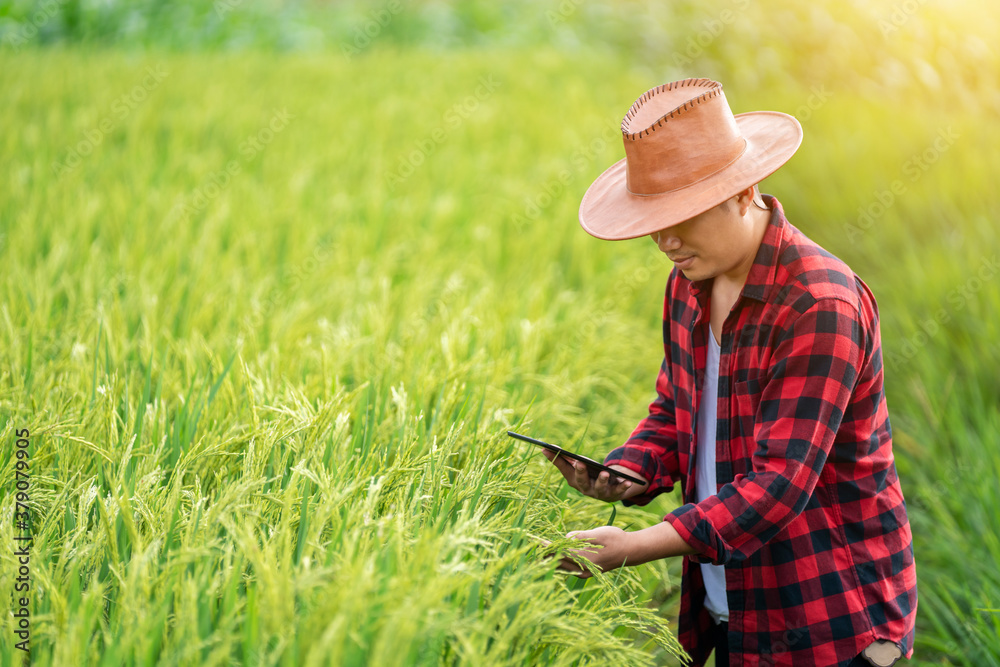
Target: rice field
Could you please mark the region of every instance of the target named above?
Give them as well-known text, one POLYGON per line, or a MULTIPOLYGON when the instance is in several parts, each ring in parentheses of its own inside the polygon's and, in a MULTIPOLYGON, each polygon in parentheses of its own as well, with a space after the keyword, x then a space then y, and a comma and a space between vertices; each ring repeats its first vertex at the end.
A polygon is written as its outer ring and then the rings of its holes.
MULTIPOLYGON (((609 522, 638 528, 656 521, 678 501, 664 496, 645 508, 612 508, 569 491, 541 455, 504 435, 512 427, 599 457, 622 441, 645 411, 659 364, 661 298, 670 263, 647 241, 601 243, 578 229, 576 207, 589 182, 622 154, 618 123, 633 99, 673 71, 637 66, 632 56, 507 45, 445 50, 399 44, 362 53, 106 49, 58 44, 1 54, 0 154, 0 444, 2 476, 0 590, 13 604, 0 618, 0 664, 19 664, 16 536, 30 533, 30 648, 35 665, 488 665, 681 664, 674 634, 680 561, 660 562, 577 581, 553 571, 564 533, 609 522), (15 523, 21 499, 30 509, 30 532, 15 523), (17 497, 17 472, 28 475, 27 496, 17 497)), ((966 105, 901 84, 879 96, 846 80, 788 80, 780 87, 719 73, 734 111, 774 109, 799 115, 806 134, 800 153, 761 188, 781 200, 792 223, 852 265, 879 298, 896 459, 914 530, 920 601, 915 665, 1000 665, 999 385, 995 369, 1000 361, 1000 244, 994 219, 998 93, 986 86, 966 105)))

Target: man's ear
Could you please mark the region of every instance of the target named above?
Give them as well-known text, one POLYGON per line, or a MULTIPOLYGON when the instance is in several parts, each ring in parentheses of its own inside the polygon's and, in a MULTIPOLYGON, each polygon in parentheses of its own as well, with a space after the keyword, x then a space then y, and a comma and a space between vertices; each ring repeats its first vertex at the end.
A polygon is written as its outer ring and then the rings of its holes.
POLYGON ((755 191, 755 186, 750 186, 750 187, 740 192, 736 195, 738 209, 741 216, 745 216, 753 202, 755 191))

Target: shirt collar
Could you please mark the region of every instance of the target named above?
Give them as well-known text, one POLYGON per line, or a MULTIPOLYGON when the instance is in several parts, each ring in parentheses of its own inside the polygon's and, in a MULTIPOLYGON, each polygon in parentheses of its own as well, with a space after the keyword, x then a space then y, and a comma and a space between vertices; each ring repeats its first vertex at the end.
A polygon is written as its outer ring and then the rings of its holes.
MULTIPOLYGON (((740 296, 766 302, 772 286, 774 285, 782 240, 788 224, 781 205, 775 197, 762 193, 762 198, 771 211, 767 229, 755 256, 754 262, 745 282, 740 296)), ((690 290, 700 300, 703 292, 710 291, 712 279, 690 282, 690 290)))
POLYGON ((744 285, 741 295, 745 297, 765 302, 775 282, 781 247, 788 224, 781 205, 776 198, 770 195, 761 195, 766 205, 772 210, 767 229, 758 250, 753 264, 744 285))

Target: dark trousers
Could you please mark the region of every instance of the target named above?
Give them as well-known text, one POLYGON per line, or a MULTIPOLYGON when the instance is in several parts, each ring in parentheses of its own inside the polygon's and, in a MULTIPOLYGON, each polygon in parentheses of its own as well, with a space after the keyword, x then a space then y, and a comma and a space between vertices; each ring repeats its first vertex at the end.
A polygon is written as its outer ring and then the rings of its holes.
MULTIPOLYGON (((715 663, 716 667, 729 667, 728 625, 727 621, 719 624, 713 624, 712 633, 712 644, 714 648, 715 663)), ((871 664, 863 657, 859 655, 850 662, 846 667, 871 667, 871 664)))
POLYGON ((713 637, 712 643, 714 647, 715 663, 716 667, 729 667, 728 622, 723 622, 715 625, 712 629, 713 637))

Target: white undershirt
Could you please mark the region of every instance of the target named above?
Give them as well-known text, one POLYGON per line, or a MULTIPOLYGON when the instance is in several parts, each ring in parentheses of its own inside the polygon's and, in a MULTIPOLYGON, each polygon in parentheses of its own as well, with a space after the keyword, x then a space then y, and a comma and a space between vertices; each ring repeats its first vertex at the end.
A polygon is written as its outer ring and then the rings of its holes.
MULTIPOLYGON (((699 503, 716 494, 716 429, 719 369, 721 349, 710 330, 704 385, 698 415, 696 453, 696 496, 699 503)), ((705 606, 716 623, 728 622, 729 616, 724 566, 701 563, 701 568, 706 590, 705 606)))

